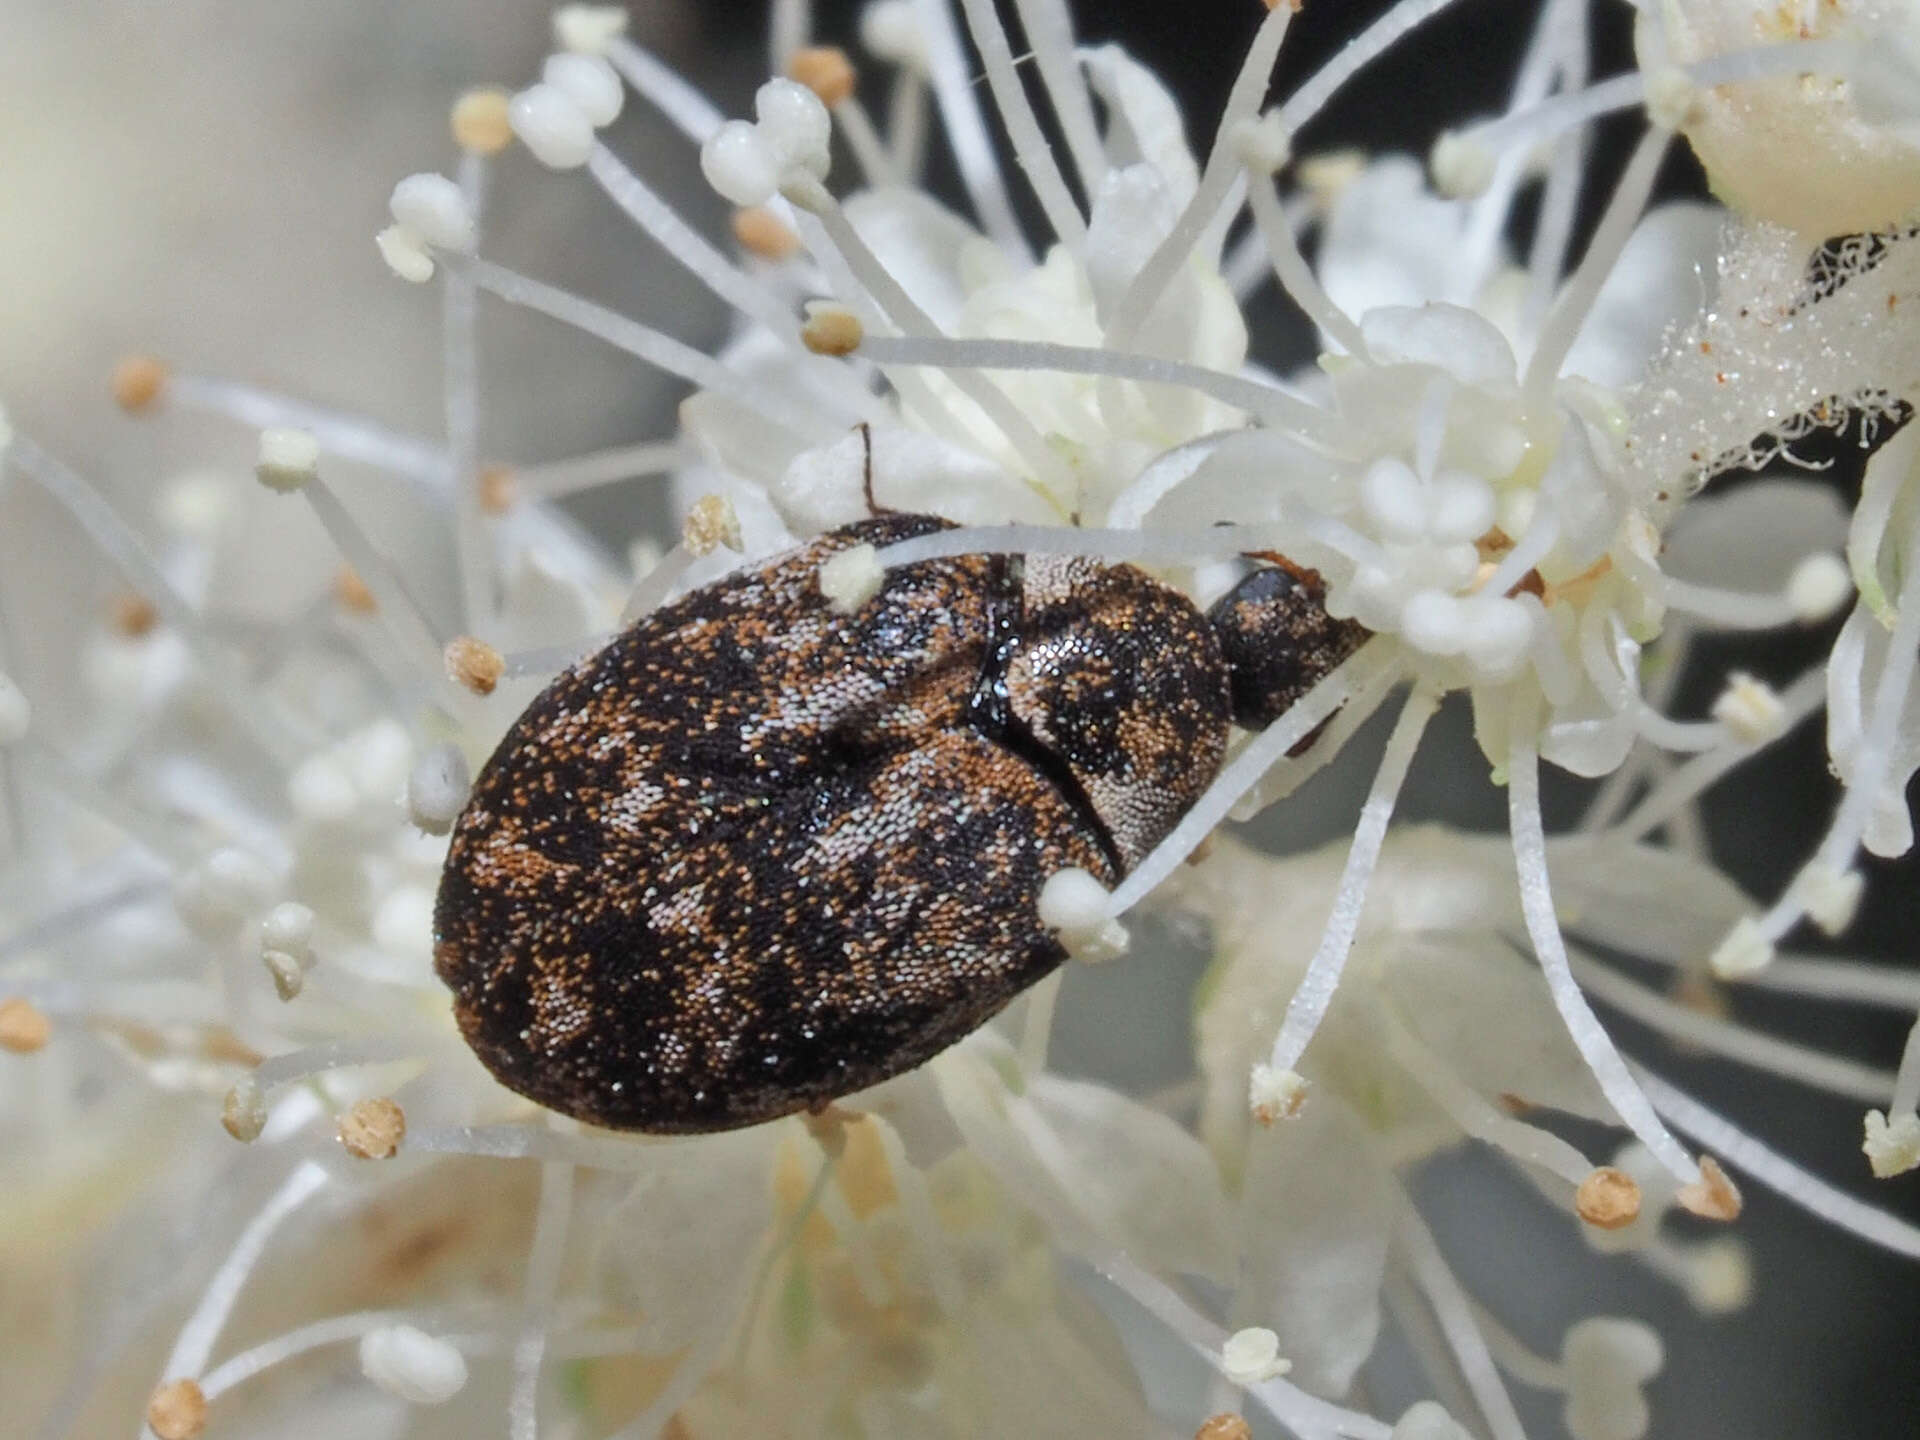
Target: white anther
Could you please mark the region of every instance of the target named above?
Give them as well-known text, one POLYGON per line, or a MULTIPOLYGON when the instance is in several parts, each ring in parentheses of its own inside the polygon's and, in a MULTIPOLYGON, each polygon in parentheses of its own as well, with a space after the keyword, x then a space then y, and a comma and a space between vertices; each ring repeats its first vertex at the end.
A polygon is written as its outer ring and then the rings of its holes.
POLYGON ((406 176, 393 189, 388 207, 397 224, 430 246, 459 254, 471 254, 478 246, 477 220, 465 195, 454 181, 431 171, 406 176))
POLYGON ((244 917, 264 908, 276 886, 276 876, 263 860, 248 852, 232 847, 217 850, 179 877, 174 886, 175 909, 190 929, 204 938, 226 938, 244 917))
POLYGON ((1724 980, 1738 980, 1752 975, 1767 967, 1775 958, 1775 947, 1755 918, 1747 916, 1739 919, 1710 956, 1710 968, 1717 977, 1724 980))
POLYGON ((1277 1070, 1266 1063, 1256 1063, 1252 1069, 1249 1084, 1249 1106, 1252 1117, 1260 1124, 1268 1126, 1297 1114, 1305 1102, 1310 1088, 1309 1083, 1292 1069, 1277 1070))
POLYGON ((1096 962, 1114 958, 1128 950, 1129 937, 1124 925, 1107 914, 1108 890, 1086 870, 1070 866, 1051 875, 1042 887, 1037 908, 1043 926, 1056 932, 1061 942, 1075 959, 1096 962))
POLYGON ((1699 117, 1699 92, 1691 78, 1680 67, 1670 66, 1647 74, 1645 81, 1645 108, 1650 119, 1657 125, 1667 129, 1679 130, 1699 117))
POLYGON ((1610 1317, 1595 1317, 1577 1323, 1567 1332, 1561 1358, 1568 1375, 1565 1423, 1574 1440, 1623 1440, 1646 1433, 1649 1411, 1641 1388, 1658 1374, 1664 1365, 1664 1348, 1657 1333, 1640 1322, 1610 1317))
POLYGON ((782 169, 803 168, 817 179, 824 179, 829 170, 832 123, 830 112, 812 89, 794 80, 782 77, 767 81, 756 93, 755 104, 759 132, 782 169))
POLYGON ((221 1118, 222 1125, 233 1138, 244 1143, 250 1143, 262 1134, 268 1115, 261 1089, 251 1077, 247 1076, 236 1082, 225 1097, 221 1118))
POLYGON ((445 742, 429 748, 413 766, 407 780, 407 802, 410 818, 419 829, 431 835, 446 835, 465 806, 471 787, 471 773, 465 754, 453 743, 445 742))
POLYGON ((31 725, 32 707, 25 695, 10 676, 0 671, 0 748, 17 744, 26 737, 31 725))
POLYGON ((1247 169, 1258 175, 1272 175, 1285 167, 1291 158, 1293 134, 1284 124, 1277 110, 1269 110, 1256 119, 1240 122, 1231 135, 1234 154, 1247 169))
POLYGON ((756 125, 742 120, 729 120, 702 147, 700 161, 703 174, 718 193, 733 204, 744 207, 762 205, 772 199, 779 187, 781 167, 777 156, 756 125))
POLYGON ((274 985, 279 999, 283 1002, 290 1002, 302 992, 307 967, 300 957, 276 950, 264 950, 261 957, 263 966, 267 971, 274 985))
POLYGON ((1471 1440, 1470 1433, 1450 1416, 1444 1408, 1435 1401, 1420 1401, 1407 1410, 1393 1427, 1389 1440, 1471 1440))
POLYGON ((1794 883, 1794 894, 1808 915, 1823 932, 1830 936, 1838 936, 1850 926, 1858 911, 1864 892, 1864 876, 1857 870, 1838 870, 1817 858, 1803 868, 1794 883))
POLYGON ((1786 589, 1787 599, 1802 622, 1812 624, 1826 620, 1839 611, 1853 593, 1852 577, 1844 561, 1839 555, 1822 552, 1805 557, 1796 565, 1789 578, 1786 589))
POLYGON ((1248 1327, 1235 1332, 1224 1343, 1221 1354, 1221 1373, 1231 1383, 1241 1386, 1255 1385, 1286 1374, 1292 1369, 1291 1362, 1280 1356, 1278 1335, 1266 1327, 1248 1327))
POLYGON ((414 284, 428 282, 435 272, 435 264, 421 236, 404 225, 394 225, 381 230, 375 237, 376 245, 383 260, 397 277, 414 284))
POLYGON ((1429 530, 1435 540, 1449 542, 1473 542, 1490 530, 1495 518, 1496 502, 1492 487, 1476 477, 1459 471, 1446 471, 1435 478, 1428 501, 1429 530))
POLYGON ((320 458, 320 444, 311 432, 298 428, 275 427, 261 430, 255 474, 265 487, 280 493, 294 493, 316 477, 320 458))
POLYGON ((1520 669, 1529 651, 1533 634, 1532 620, 1525 606, 1518 601, 1496 596, 1481 595, 1468 598, 1461 605, 1466 634, 1465 653, 1473 665, 1491 679, 1508 679, 1520 669))
POLYGON ((860 38, 865 49, 882 60, 921 72, 928 70, 928 54, 925 35, 911 0, 878 0, 867 6, 860 20, 860 38))
POLYGON ((568 52, 549 56, 543 64, 542 81, 573 99, 595 128, 607 126, 617 119, 622 110, 625 92, 620 78, 609 62, 600 55, 568 52))
POLYGON ((1880 1110, 1871 1110, 1865 1116, 1863 1151, 1876 1178, 1886 1179, 1920 1168, 1920 1116, 1910 1111, 1890 1118, 1880 1110))
POLYGON ((552 18, 552 28, 556 43, 565 51, 592 55, 603 55, 626 30, 629 18, 624 7, 581 4, 570 4, 558 8, 552 18))
POLYGON ((1495 173, 1497 158, 1490 148, 1470 135, 1447 131, 1438 138, 1430 152, 1429 167, 1434 187, 1443 196, 1450 199, 1472 199, 1484 194, 1490 185, 1495 173))
POLYGON ((1736 738, 1747 745, 1762 745, 1778 737, 1785 725, 1785 707, 1777 692, 1764 682, 1749 674, 1736 671, 1711 708, 1711 714, 1736 738))
POLYGON ((263 951, 278 951, 304 960, 311 957, 316 918, 314 911, 304 904, 288 901, 274 906, 262 923, 261 938, 263 951))
POLYGON ((544 81, 516 94, 509 103, 509 122, 515 133, 541 163, 555 170, 573 169, 585 164, 595 144, 593 123, 572 95, 544 81))
POLYGON ((1685 1253, 1683 1282, 1689 1301, 1705 1316, 1729 1315, 1746 1307, 1753 1295, 1753 1261, 1745 1244, 1735 1236, 1722 1236, 1685 1253))
POLYGON ((468 1368, 459 1350, 447 1341, 403 1324, 370 1330, 361 1340, 358 1357, 364 1375, 382 1390, 414 1405, 440 1405, 456 1396, 468 1381, 468 1368))
POLYGON ((885 577, 885 569, 878 561, 876 547, 864 543, 836 553, 820 566, 819 587, 834 613, 849 615, 864 606, 879 593, 885 577))
POLYGON ((1361 500, 1366 514, 1384 539, 1401 543, 1414 543, 1427 538, 1429 520, 1429 499, 1426 488, 1412 469, 1401 460, 1389 457, 1376 461, 1361 479, 1361 500))
POLYGON ((1404 639, 1418 649, 1436 656, 1454 656, 1464 653, 1468 642, 1466 619, 1461 602, 1457 597, 1438 590, 1423 590, 1410 597, 1401 608, 1399 628, 1404 639))

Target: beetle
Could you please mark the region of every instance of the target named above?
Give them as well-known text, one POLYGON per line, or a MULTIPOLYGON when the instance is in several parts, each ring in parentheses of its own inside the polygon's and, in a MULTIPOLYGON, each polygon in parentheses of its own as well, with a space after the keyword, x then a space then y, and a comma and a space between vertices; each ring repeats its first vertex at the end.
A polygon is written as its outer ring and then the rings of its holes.
POLYGON ((501 1083, 547 1107, 601 1127, 660 1133, 721 1131, 820 1106, 918 1065, 980 1025, 1067 958, 1036 912, 1039 889, 1060 868, 1083 867, 1111 887, 1152 849, 1214 778, 1233 722, 1263 726, 1355 648, 1366 632, 1326 614, 1319 576, 1278 565, 1257 569, 1204 616, 1184 595, 1133 566, 1065 556, 972 555, 898 566, 852 615, 836 614, 818 589, 821 563, 855 544, 882 546, 948 525, 934 517, 889 512, 843 527, 656 610, 558 677, 514 723, 479 774, 453 833, 435 906, 435 962, 466 1040, 501 1083))

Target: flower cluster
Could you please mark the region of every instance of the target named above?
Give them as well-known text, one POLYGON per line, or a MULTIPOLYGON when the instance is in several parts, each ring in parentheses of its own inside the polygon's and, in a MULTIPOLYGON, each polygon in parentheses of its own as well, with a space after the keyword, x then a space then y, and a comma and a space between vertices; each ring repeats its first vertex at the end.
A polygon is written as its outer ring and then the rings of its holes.
POLYGON ((65 508, 128 591, 44 695, 0 603, 0 779, 11 843, 0 895, 6 1223, 56 1289, 103 1253, 122 1304, 37 1327, 81 1365, 38 1423, 47 1436, 131 1428, 167 1440, 281 1424, 429 1434, 430 1414, 512 1435, 1247 1435, 1254 1410, 1305 1440, 1522 1436, 1512 1385, 1558 1397, 1575 1440, 1642 1436, 1663 1343, 1636 1319, 1587 1315, 1540 1353, 1466 1289, 1410 1183, 1428 1158, 1472 1140, 1506 1161, 1599 1252, 1628 1255, 1711 1315, 1742 1306, 1755 1278, 1738 1236, 1662 1227, 1669 1214, 1737 1220, 1735 1172, 1900 1255, 1920 1259, 1920 1231, 1806 1171, 1616 1047, 1594 1005, 1697 1049, 1858 1101, 1875 1176, 1920 1166, 1920 1043, 1889 1073, 1761 1033, 1728 1016, 1728 985, 1914 1011, 1912 976, 1785 951, 1801 921, 1843 934, 1862 896, 1859 856, 1911 850, 1905 787, 1920 764, 1920 440, 1899 428, 1920 400, 1920 237, 1920 21, 1900 3, 1679 0, 1639 11, 1637 68, 1594 79, 1585 0, 1544 0, 1505 112, 1438 138, 1427 161, 1294 153, 1330 98, 1447 4, 1402 0, 1278 104, 1267 93, 1295 8, 1260 11, 1204 158, 1155 73, 1120 47, 1077 44, 1064 0, 1015 0, 1019 40, 990 0, 874 0, 858 33, 870 65, 816 39, 805 0, 773 0, 774 77, 731 119, 626 35, 620 11, 568 5, 536 83, 458 98, 455 174, 403 178, 377 249, 399 279, 444 291, 445 431, 431 440, 144 357, 115 373, 115 399, 157 423, 195 411, 259 432, 255 474, 178 477, 143 528, 28 435, 0 428, 7 474, 65 508), (835 558, 819 582, 838 609, 857 609, 890 567, 970 552, 1071 554, 1143 565, 1203 605, 1273 557, 1319 573, 1329 611, 1371 638, 1269 728, 1243 736, 1200 801, 1111 893, 1063 871, 1038 915, 1084 961, 1124 950, 1137 908, 1202 935, 1214 958, 1194 997, 1192 1081, 1142 1098, 1048 1066, 1058 976, 924 1068, 801 1119, 674 1141, 593 1132, 497 1087, 462 1043, 433 970, 433 887, 473 772, 545 680, 678 592, 883 508, 937 513, 955 527, 835 558), (541 313, 686 384, 675 433, 642 444, 519 466, 482 463, 481 300, 541 313), (595 189, 738 320, 716 355, 488 257, 500 156, 516 144, 595 189), (1697 836, 1700 796, 1821 709, 1843 798, 1786 893, 1758 906, 1715 869, 1697 836), (1397 714, 1348 842, 1283 859, 1217 832, 1299 790, 1390 704, 1397 714), (1471 708, 1479 767, 1506 795, 1505 836, 1391 826, 1431 717, 1455 693, 1471 708), (1677 718, 1672 697, 1702 634, 1797 627, 1832 639, 1822 662, 1782 688, 1730 673, 1704 717, 1677 718), (636 102, 682 135, 734 217, 725 243, 701 234, 605 138, 636 102), (611 555, 567 517, 567 496, 610 484, 672 485, 682 525, 671 546, 611 555), (418 561, 339 470, 430 505, 459 581, 447 605, 421 593, 418 561), (1283 376, 1250 361, 1246 302, 1271 285, 1318 336, 1314 362, 1283 376), (1647 126, 1590 231, 1575 224, 1594 118, 1638 108, 1647 126), (1855 495, 1792 471, 1795 442, 1849 424, 1879 446, 1855 495), (1437 1398, 1372 1415, 1367 1370, 1391 1328, 1437 1398), (1648 205, 1677 133, 1698 153, 1723 204, 1648 205), (1541 762, 1598 784, 1576 831, 1547 834, 1541 762), (934 111, 967 199, 956 211, 921 184, 934 111), (263 627, 243 602, 265 588, 300 600, 263 627), (1045 236, 1021 223, 1013 174, 1030 187, 1045 236))

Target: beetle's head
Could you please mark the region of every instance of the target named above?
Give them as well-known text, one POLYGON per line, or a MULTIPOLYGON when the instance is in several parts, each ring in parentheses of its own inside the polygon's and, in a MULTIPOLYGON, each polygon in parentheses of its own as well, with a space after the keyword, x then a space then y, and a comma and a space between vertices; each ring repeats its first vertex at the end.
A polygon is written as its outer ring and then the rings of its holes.
POLYGON ((1355 621, 1334 619, 1325 609, 1326 585, 1319 573, 1273 556, 1275 561, 1250 573, 1216 602, 1207 616, 1229 667, 1234 722, 1246 729, 1263 729, 1289 709, 1314 685, 1358 649, 1371 633, 1355 621))

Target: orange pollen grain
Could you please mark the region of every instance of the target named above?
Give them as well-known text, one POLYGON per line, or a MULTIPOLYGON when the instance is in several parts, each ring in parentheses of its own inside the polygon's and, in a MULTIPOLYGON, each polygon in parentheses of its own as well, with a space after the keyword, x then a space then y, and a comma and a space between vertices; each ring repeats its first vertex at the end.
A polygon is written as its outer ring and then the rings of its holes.
POLYGON ((829 110, 849 99, 856 89, 857 73, 844 51, 836 47, 810 47, 795 51, 788 65, 788 77, 811 89, 829 110))
POLYGON ((398 1104, 387 1097, 361 1100, 337 1119, 338 1137, 350 1155, 363 1159, 387 1159, 397 1153, 406 1131, 404 1112, 398 1104))
POLYGON ((1738 1218, 1743 1208, 1743 1202, 1738 1189, 1713 1157, 1702 1156, 1700 1162, 1700 1179, 1681 1187, 1676 1198, 1678 1203, 1689 1212, 1706 1219, 1729 1222, 1738 1218))
POLYGON ((864 337, 863 327, 858 317, 848 310, 833 308, 820 310, 809 318, 801 333, 804 345, 815 354, 838 357, 850 354, 858 349, 864 337))
POLYGON ((505 671, 505 661, 499 651, 485 642, 470 636, 460 636, 449 642, 444 651, 444 660, 448 677, 475 695, 484 696, 492 694, 505 671))
POLYGON ((1251 1440, 1252 1431, 1247 1421, 1239 1415, 1231 1412, 1222 1412, 1207 1419, 1195 1433, 1194 1440, 1251 1440))
POLYGON ((1617 1230, 1632 1224, 1640 1214, 1642 1202, 1641 1189, 1631 1176, 1614 1167, 1600 1167, 1591 1172, 1578 1186, 1575 1199, 1575 1211, 1583 1221, 1603 1230, 1617 1230))
POLYGON ((764 259, 775 262, 787 260, 800 248, 800 237, 768 208, 755 206, 735 210, 731 221, 734 237, 745 250, 764 259))
POLYGON ((147 1423, 160 1440, 195 1440, 205 1429, 208 1405, 204 1392, 196 1379, 186 1378, 165 1383, 153 1392, 146 1411, 147 1423))
POLYGON ((151 633, 158 623, 158 610, 144 596, 132 591, 122 591, 114 597, 109 606, 109 625, 116 634, 128 639, 140 639, 151 633))
POLYGON ((15 1054, 32 1054, 45 1048, 51 1037, 51 1023, 46 1015, 22 997, 11 997, 0 1002, 0 1048, 15 1054))
POLYGON ((165 388, 169 373, 168 367, 156 357, 140 355, 127 357, 116 364, 111 374, 110 387, 114 402, 129 413, 138 414, 147 411, 160 399, 165 388))
POLYGON ((333 592, 336 600, 345 610, 362 615, 374 613, 378 607, 374 594, 354 568, 343 565, 334 577, 333 592))
POLYGON ((505 514, 517 500, 517 484, 514 470, 507 465, 487 465, 480 470, 478 476, 479 501, 484 513, 496 517, 505 514))

